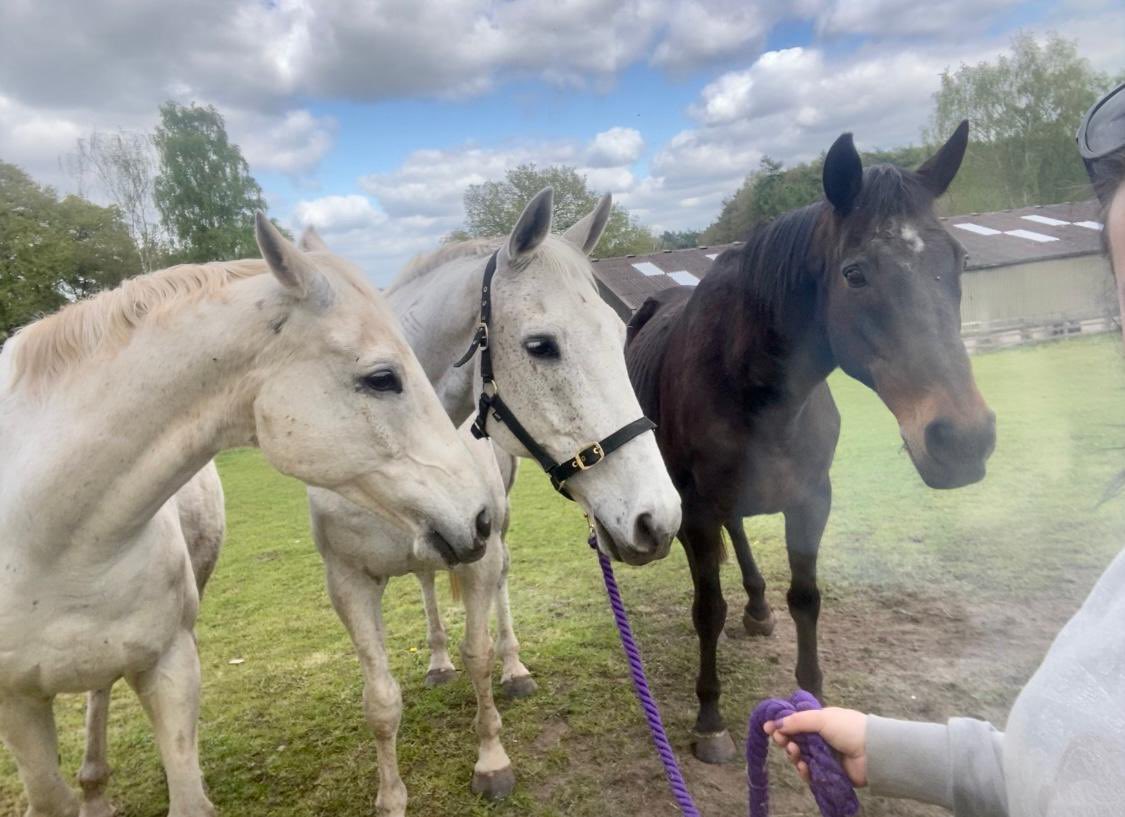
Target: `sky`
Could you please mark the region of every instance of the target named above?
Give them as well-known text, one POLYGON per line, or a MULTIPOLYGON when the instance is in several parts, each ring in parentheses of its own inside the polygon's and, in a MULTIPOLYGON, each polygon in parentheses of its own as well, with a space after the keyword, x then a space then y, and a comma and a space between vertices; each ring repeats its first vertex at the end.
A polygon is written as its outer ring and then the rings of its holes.
POLYGON ((505 171, 523 162, 575 165, 597 192, 607 192, 655 231, 704 228, 764 154, 791 164, 818 155, 843 131, 852 131, 861 150, 919 143, 943 69, 994 59, 1020 30, 1040 37, 1052 30, 1074 40, 1096 69, 1118 75, 1125 67, 1125 5, 1116 0, 1065 0, 1056 3, 986 0, 366 0, 4 0, 0 39, 0 156, 66 193, 77 188, 59 161, 92 131, 151 130, 164 100, 215 105, 268 197, 271 215, 295 231, 314 224, 332 248, 361 265, 376 283, 385 283, 414 254, 430 249, 465 220, 461 198, 467 185, 503 178, 505 171))

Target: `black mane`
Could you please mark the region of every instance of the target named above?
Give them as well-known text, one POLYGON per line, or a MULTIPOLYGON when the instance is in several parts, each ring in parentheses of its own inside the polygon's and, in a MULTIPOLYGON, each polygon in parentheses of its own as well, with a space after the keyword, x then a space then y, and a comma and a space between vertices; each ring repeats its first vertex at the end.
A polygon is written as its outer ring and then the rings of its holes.
POLYGON ((889 221, 932 217, 933 197, 916 172, 884 163, 865 169, 863 186, 850 214, 842 221, 835 217, 831 205, 824 200, 788 212, 752 227, 742 247, 727 251, 716 260, 712 270, 699 285, 700 290, 716 288, 728 295, 738 293, 741 308, 749 311, 755 320, 777 321, 793 298, 803 290, 811 290, 820 280, 827 268, 835 263, 846 244, 861 241, 889 221))

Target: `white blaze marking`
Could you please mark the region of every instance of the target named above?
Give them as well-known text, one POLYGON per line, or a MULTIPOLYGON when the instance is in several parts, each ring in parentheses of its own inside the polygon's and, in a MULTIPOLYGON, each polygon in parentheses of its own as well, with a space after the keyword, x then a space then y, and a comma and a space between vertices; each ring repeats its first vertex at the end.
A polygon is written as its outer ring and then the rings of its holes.
POLYGON ((911 247, 916 254, 921 253, 925 248, 924 242, 915 227, 909 224, 904 224, 901 230, 901 236, 911 247))

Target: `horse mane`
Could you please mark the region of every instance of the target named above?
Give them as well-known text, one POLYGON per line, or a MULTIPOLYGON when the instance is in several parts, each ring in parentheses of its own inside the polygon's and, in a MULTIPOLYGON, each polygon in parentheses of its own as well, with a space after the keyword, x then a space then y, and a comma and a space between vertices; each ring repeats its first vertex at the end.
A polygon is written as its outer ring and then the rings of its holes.
POLYGON ((266 264, 258 258, 237 261, 179 265, 128 279, 115 288, 66 306, 55 313, 27 325, 14 335, 13 386, 26 377, 32 385, 49 382, 99 350, 118 348, 126 343, 132 332, 154 314, 215 295, 233 281, 258 275, 266 271, 266 264))
POLYGON ((489 255, 503 242, 502 238, 493 237, 489 238, 476 238, 448 243, 435 250, 415 256, 385 289, 388 294, 408 284, 424 277, 438 268, 452 261, 467 257, 481 257, 489 255))
POLYGON ((728 251, 716 260, 714 273, 720 273, 720 280, 733 277, 737 289, 744 297, 744 306, 750 306, 758 318, 777 318, 791 297, 807 284, 814 283, 838 257, 849 237, 863 237, 887 222, 921 217, 932 213, 933 197, 916 172, 888 164, 880 164, 865 169, 861 190, 846 221, 838 225, 831 206, 824 200, 793 210, 754 226, 741 248, 728 251))

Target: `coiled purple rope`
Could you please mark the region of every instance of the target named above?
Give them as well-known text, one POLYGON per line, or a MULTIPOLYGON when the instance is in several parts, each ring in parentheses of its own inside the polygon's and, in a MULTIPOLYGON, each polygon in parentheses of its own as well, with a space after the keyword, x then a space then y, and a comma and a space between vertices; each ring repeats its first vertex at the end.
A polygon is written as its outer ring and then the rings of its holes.
MULTIPOLYGON (((635 691, 644 712, 654 745, 660 757, 671 791, 683 814, 689 817, 701 817, 684 782, 674 753, 669 743, 658 707, 649 689, 642 659, 634 639, 610 560, 597 547, 596 533, 591 528, 588 543, 597 553, 607 593, 630 669, 635 691)), ((746 751, 750 817, 768 817, 768 780, 766 766, 769 739, 761 729, 766 721, 781 719, 797 711, 821 708, 814 696, 799 690, 790 700, 768 699, 756 707, 749 721, 746 751)), ((814 797, 824 817, 854 817, 860 805, 849 780, 831 750, 819 735, 802 735, 795 738, 810 769, 814 797)))
MULTIPOLYGON (((749 721, 746 754, 750 817, 768 817, 769 805, 767 758, 770 738, 762 730, 767 721, 777 721, 800 711, 820 709, 820 704, 814 696, 800 689, 789 700, 768 699, 760 703, 753 712, 749 721)), ((823 817, 852 817, 859 811, 859 802, 850 781, 828 744, 817 734, 803 734, 793 736, 810 771, 812 792, 823 817)))

